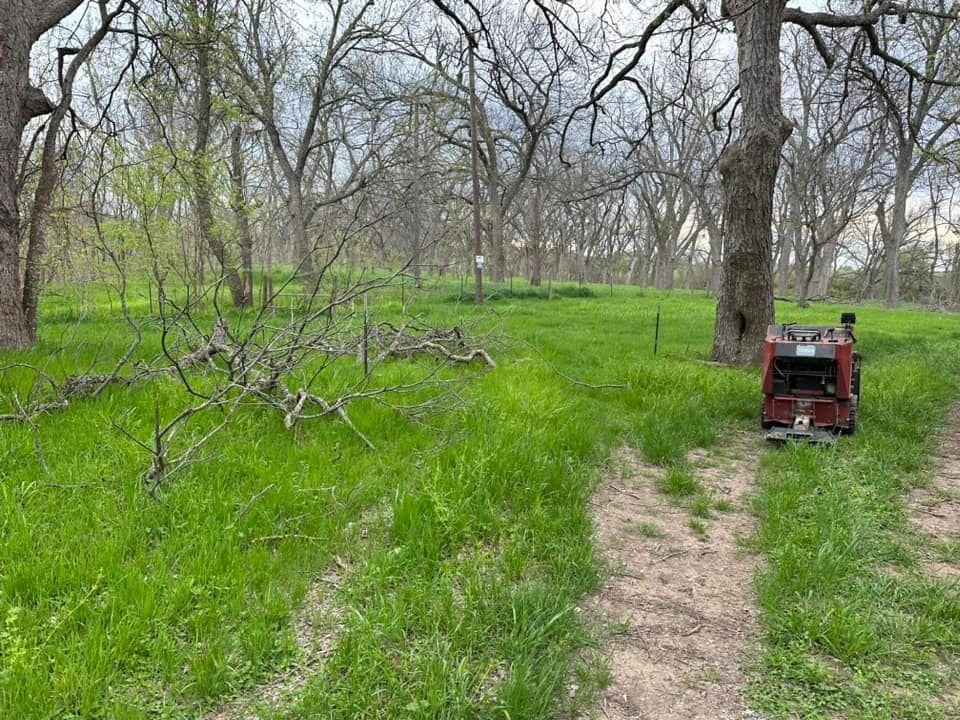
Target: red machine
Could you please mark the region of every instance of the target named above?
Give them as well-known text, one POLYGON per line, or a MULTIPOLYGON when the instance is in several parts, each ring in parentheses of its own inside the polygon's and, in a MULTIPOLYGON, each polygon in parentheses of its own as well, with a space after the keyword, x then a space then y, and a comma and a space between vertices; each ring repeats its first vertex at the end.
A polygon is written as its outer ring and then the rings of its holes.
POLYGON ((800 326, 793 324, 773 325, 768 328, 764 353, 762 388, 764 395, 761 421, 769 440, 785 441, 793 439, 817 443, 834 442, 838 433, 851 433, 856 429, 860 389, 860 355, 852 350, 856 341, 853 330, 856 318, 854 313, 842 313, 840 327, 800 326))

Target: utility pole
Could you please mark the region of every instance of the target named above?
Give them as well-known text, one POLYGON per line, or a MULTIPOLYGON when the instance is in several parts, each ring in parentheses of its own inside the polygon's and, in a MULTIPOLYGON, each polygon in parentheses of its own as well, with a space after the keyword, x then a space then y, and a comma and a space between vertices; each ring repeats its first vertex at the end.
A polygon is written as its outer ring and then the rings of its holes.
POLYGON ((475 39, 471 35, 468 39, 468 80, 470 96, 469 100, 470 114, 472 192, 475 275, 476 305, 483 304, 483 271, 484 263, 481 232, 479 162, 478 114, 475 81, 475 64, 474 55, 475 39))

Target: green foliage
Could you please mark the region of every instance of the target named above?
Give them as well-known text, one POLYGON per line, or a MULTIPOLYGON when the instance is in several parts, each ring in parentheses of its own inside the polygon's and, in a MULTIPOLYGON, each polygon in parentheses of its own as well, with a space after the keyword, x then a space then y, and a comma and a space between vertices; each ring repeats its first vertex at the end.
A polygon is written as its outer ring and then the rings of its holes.
POLYGON ((703 521, 697 518, 689 518, 688 525, 700 539, 707 539, 707 526, 703 521))
MULTIPOLYGON (((538 299, 543 300, 565 298, 592 298, 597 297, 597 291, 589 285, 579 285, 567 283, 557 283, 550 287, 544 285, 540 286, 530 286, 518 280, 515 284, 499 284, 485 283, 484 288, 486 302, 493 302, 511 300, 538 299)), ((458 291, 447 296, 447 300, 451 302, 470 302, 474 296, 473 283, 466 283, 464 287, 462 293, 458 291)))
POLYGON ((664 532, 653 522, 646 521, 637 525, 635 529, 640 536, 653 539, 656 538, 661 538, 665 537, 664 532))
MULTIPOLYGON (((127 390, 118 388, 37 420, 44 469, 30 427, 0 426, 0 718, 195 718, 233 694, 269 678, 298 658, 291 621, 313 580, 341 560, 345 568, 335 599, 343 619, 329 659, 279 718, 554 717, 584 702, 610 675, 582 658, 592 642, 575 608, 599 584, 588 500, 608 451, 623 441, 639 446, 647 459, 667 466, 668 492, 677 492, 697 515, 709 515, 711 505, 683 463, 689 450, 756 424, 758 372, 701 365, 710 347, 714 303, 704 294, 642 292, 632 288, 592 286, 591 295, 549 304, 502 297, 493 316, 447 300, 458 288, 449 282, 418 293, 409 310, 434 325, 502 325, 504 339, 491 348, 499 366, 467 387, 461 408, 422 427, 371 403, 352 406, 351 418, 380 448, 372 454, 337 420, 319 420, 290 433, 275 414, 248 408, 217 438, 204 461, 176 476, 156 503, 143 489, 144 454, 113 426, 148 434, 156 401, 167 418, 188 399, 172 378, 127 390), (587 383, 623 383, 624 389, 599 390, 567 383, 544 362, 587 383), (662 310, 659 355, 652 355, 657 306, 662 310), (566 689, 572 677, 582 688, 574 700, 566 689), (314 538, 261 541, 273 534, 314 538)), ((789 448, 766 455, 757 507, 762 522, 755 544, 765 555, 757 590, 763 611, 764 651, 753 674, 752 703, 772 716, 947 717, 927 702, 943 688, 933 667, 956 653, 960 627, 956 594, 916 574, 900 498, 925 469, 931 429, 940 423, 960 372, 960 332, 951 316, 858 308, 865 357, 863 431, 832 449, 789 448), (912 694, 885 689, 884 679, 912 694)), ((41 344, 31 351, 5 354, 1 362, 33 362, 55 376, 108 371, 129 342, 114 292, 62 287, 43 303, 41 344)), ((401 290, 390 288, 370 298, 378 317, 400 314, 401 290)), ((0 391, 26 393, 34 379, 27 370, 10 369, 0 379, 0 391)), ((145 284, 131 288, 131 311, 146 315, 149 291, 145 284)), ((787 320, 831 320, 840 309, 812 308, 787 320)), ((377 382, 404 377, 406 361, 379 368, 377 382)), ((159 339, 151 330, 141 356, 157 353, 159 339)), ((357 370, 345 365, 335 372, 341 380, 357 370)), ((703 521, 693 517, 690 528, 705 533, 703 521)))
POLYGON ((709 494, 705 493, 701 493, 693 498, 690 503, 690 510, 693 515, 699 518, 708 519, 713 517, 712 509, 713 502, 709 494))

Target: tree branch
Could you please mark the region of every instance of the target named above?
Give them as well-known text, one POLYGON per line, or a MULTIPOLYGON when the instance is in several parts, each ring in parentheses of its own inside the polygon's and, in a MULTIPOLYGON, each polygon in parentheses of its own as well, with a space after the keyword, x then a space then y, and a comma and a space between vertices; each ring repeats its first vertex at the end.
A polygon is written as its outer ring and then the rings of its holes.
POLYGON ((871 53, 882 60, 903 70, 916 80, 922 83, 953 86, 958 83, 941 80, 935 77, 931 77, 917 69, 908 62, 889 53, 882 47, 875 28, 885 16, 898 16, 902 21, 909 15, 915 15, 955 21, 960 19, 960 12, 954 8, 949 12, 940 12, 909 7, 889 0, 885 0, 876 6, 874 10, 859 14, 843 14, 824 12, 809 12, 792 7, 784 8, 783 21, 797 25, 804 29, 813 39, 819 53, 824 59, 828 67, 832 67, 834 58, 819 32, 819 27, 842 28, 861 28, 869 43, 871 53))
POLYGON ((33 27, 35 36, 38 37, 55 26, 82 4, 85 0, 47 0, 47 2, 36 2, 38 7, 34 10, 36 19, 33 27))

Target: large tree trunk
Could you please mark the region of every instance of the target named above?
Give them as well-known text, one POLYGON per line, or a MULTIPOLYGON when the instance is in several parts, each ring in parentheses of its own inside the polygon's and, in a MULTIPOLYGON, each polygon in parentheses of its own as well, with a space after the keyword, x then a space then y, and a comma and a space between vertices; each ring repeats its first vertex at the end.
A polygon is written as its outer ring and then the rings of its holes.
POLYGON ((774 189, 780 161, 780 150, 793 128, 781 110, 780 35, 785 0, 728 0, 724 8, 734 23, 737 39, 742 116, 740 137, 723 152, 720 163, 725 232, 723 272, 718 297, 713 356, 717 361, 741 364, 757 362, 761 355, 766 328, 774 319, 772 263, 772 226, 774 189))
POLYGON ((913 152, 913 142, 910 138, 901 140, 897 159, 894 198, 890 219, 886 226, 889 231, 884 233, 884 290, 886 307, 895 308, 899 301, 899 253, 906 235, 907 221, 906 222, 907 202, 911 187, 911 168, 913 152))
POLYGON ((817 269, 812 288, 813 295, 817 297, 824 297, 829 294, 830 286, 835 267, 838 247, 836 239, 826 242, 820 252, 820 259, 817 269))
POLYGON ((676 260, 674 256, 673 249, 674 243, 671 242, 670 238, 658 238, 657 243, 656 254, 654 260, 654 286, 658 289, 671 290, 674 286, 676 267, 676 260))
POLYGON ((293 236, 294 248, 298 263, 298 270, 303 282, 303 289, 306 294, 312 294, 317 286, 317 277, 314 260, 314 248, 308 240, 306 228, 305 212, 303 203, 301 182, 300 178, 296 178, 294 183, 289 189, 288 212, 289 229, 293 236))
MULTIPOLYGON (((54 108, 40 90, 29 86, 29 67, 31 46, 40 36, 81 4, 82 0, 52 0, 43 4, 26 0, 0 0, 0 348, 18 348, 31 345, 35 337, 35 298, 33 302, 32 323, 24 305, 25 298, 21 276, 20 251, 20 215, 18 201, 18 166, 22 133, 30 119, 50 113, 54 108)), ((26 294, 29 301, 32 291, 26 294)))
POLYGON ((25 102, 29 87, 28 78, 29 58, 33 32, 29 26, 22 2, 0 2, 0 348, 15 348, 27 346, 31 341, 22 305, 21 269, 19 256, 20 234, 17 175, 22 132, 31 113, 27 112, 25 102))
POLYGON ((542 285, 542 250, 540 245, 531 247, 529 257, 529 282, 531 286, 538 287, 542 285))

